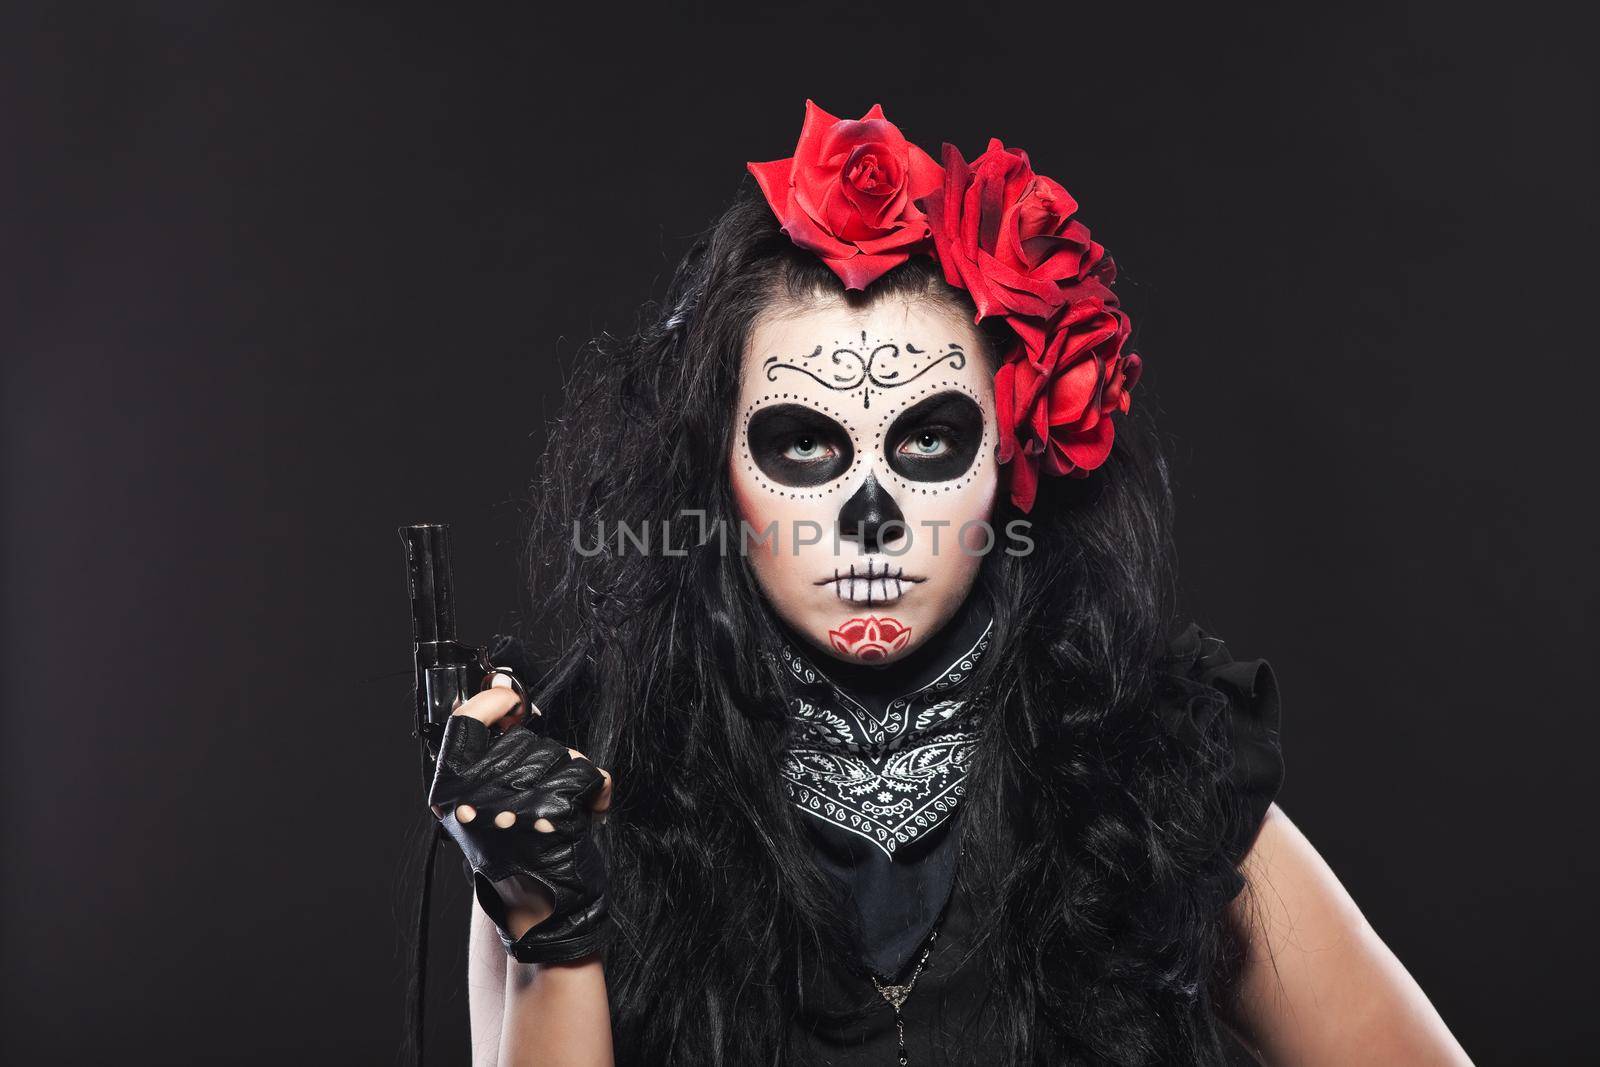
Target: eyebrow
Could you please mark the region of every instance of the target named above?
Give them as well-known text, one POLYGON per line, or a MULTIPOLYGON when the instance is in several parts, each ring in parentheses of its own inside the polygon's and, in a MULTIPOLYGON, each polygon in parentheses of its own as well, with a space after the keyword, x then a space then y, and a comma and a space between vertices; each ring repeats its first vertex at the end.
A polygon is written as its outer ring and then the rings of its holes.
POLYGON ((743 429, 753 449, 764 445, 773 434, 798 429, 815 430, 836 436, 845 441, 851 441, 851 433, 837 418, 796 398, 777 398, 773 403, 761 404, 751 409, 744 421, 743 429))
POLYGON ((949 389, 924 399, 901 412, 894 420, 889 430, 892 436, 904 423, 914 420, 918 421, 946 413, 949 408, 952 414, 957 411, 963 415, 969 415, 974 411, 978 412, 981 418, 981 407, 966 393, 957 389, 949 389))

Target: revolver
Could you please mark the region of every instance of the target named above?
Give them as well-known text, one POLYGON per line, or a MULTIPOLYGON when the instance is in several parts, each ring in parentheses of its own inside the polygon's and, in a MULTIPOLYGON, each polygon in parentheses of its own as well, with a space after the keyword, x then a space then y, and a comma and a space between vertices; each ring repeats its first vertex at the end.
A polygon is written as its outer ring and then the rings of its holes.
MULTIPOLYGON (((401 527, 399 531, 405 550, 410 601, 415 672, 415 737, 420 740, 423 790, 432 787, 444 727, 455 708, 481 690, 492 674, 506 674, 519 698, 526 699, 526 693, 512 670, 492 664, 490 649, 457 640, 448 525, 420 524, 401 527)), ((511 642, 509 638, 495 637, 496 647, 511 642)))

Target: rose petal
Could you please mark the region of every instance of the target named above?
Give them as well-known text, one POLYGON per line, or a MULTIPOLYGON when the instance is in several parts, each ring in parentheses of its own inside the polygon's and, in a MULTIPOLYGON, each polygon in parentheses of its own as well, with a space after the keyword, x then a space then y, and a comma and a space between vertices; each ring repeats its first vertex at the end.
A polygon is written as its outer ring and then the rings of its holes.
POLYGON ((1025 411, 1025 419, 1018 432, 1019 442, 1025 451, 1038 452, 1042 450, 1050 435, 1049 405, 1048 401, 1049 379, 1040 376, 1037 384, 1031 391, 1031 401, 1025 405, 1019 403, 1019 407, 1025 411))
POLYGON ((1070 434, 1065 439, 1051 442, 1061 455, 1073 465, 1084 470, 1092 470, 1102 465, 1109 456, 1114 442, 1114 423, 1109 419, 1104 419, 1091 428, 1070 434))
POLYGON ((1048 408, 1048 423, 1053 426, 1077 422, 1083 418, 1096 398, 1100 384, 1100 364, 1091 358, 1078 361, 1053 378, 1050 384, 1046 403, 1040 406, 1048 408))
POLYGON ((837 240, 820 227, 803 211, 795 210, 781 220, 783 230, 796 245, 825 257, 847 257, 855 251, 851 244, 837 240))
POLYGON ((934 240, 936 257, 940 263, 946 280, 951 286, 964 287, 959 267, 954 234, 951 228, 959 218, 959 207, 969 176, 966 164, 958 149, 949 143, 942 145, 943 177, 941 185, 922 200, 921 205, 926 212, 931 234, 934 240))
POLYGON ((872 255, 859 254, 847 258, 837 259, 824 257, 824 263, 836 273, 850 290, 863 290, 889 270, 908 260, 910 254, 872 255))
POLYGON ((1048 322, 1044 318, 1012 314, 1006 316, 1007 323, 1017 335, 1029 359, 1038 359, 1044 350, 1049 336, 1048 322))
POLYGON ((1100 312, 1089 322, 1061 333, 1059 344, 1052 344, 1056 366, 1072 364, 1093 353, 1108 341, 1114 339, 1118 331, 1118 321, 1108 312, 1100 312))
POLYGON ((879 238, 855 242, 862 252, 870 254, 877 254, 902 250, 908 250, 927 239, 929 232, 925 221, 921 219, 919 214, 919 218, 914 221, 908 219, 900 224, 898 228, 879 238))
POLYGON ((1020 428, 1031 423, 1035 425, 1040 436, 1047 430, 1048 423, 1036 421, 1046 414, 1046 405, 1040 402, 1051 386, 1051 377, 1041 373, 1031 361, 1024 359, 1016 362, 1011 373, 1014 410, 1016 414, 1015 426, 1020 428))
POLYGON ((1003 306, 1004 312, 1044 317, 1051 315, 1064 303, 1065 299, 1061 286, 1046 278, 1034 278, 1013 269, 986 252, 979 251, 980 270, 990 285, 995 299, 1003 306))
POLYGON ((1017 361, 1007 361, 997 370, 994 381, 998 442, 998 461, 1003 464, 1010 461, 1016 449, 1015 435, 1016 417, 1015 397, 1017 361))
POLYGON ((776 215, 781 219, 788 209, 793 158, 761 163, 753 162, 747 164, 747 169, 755 178, 763 194, 776 215))
POLYGON ((906 185, 910 197, 914 201, 930 195, 940 188, 944 180, 944 169, 925 151, 916 145, 908 142, 907 162, 909 173, 906 185))
POLYGON ((838 124, 840 120, 818 106, 809 98, 806 102, 806 113, 796 150, 796 160, 803 164, 809 164, 814 162, 817 150, 822 146, 822 138, 825 131, 838 124))
POLYGON ((874 143, 857 145, 845 162, 843 175, 838 187, 853 207, 878 228, 889 226, 906 206, 905 168, 901 160, 885 146, 874 143))
POLYGON ((1141 378, 1143 369, 1142 359, 1136 354, 1130 352, 1123 357, 1123 370, 1124 376, 1123 389, 1125 393, 1132 390, 1141 378))
POLYGON ((1036 498, 1038 479, 1038 460, 1036 456, 1017 455, 1009 464, 1011 498, 1014 504, 1025 514, 1030 512, 1036 498))

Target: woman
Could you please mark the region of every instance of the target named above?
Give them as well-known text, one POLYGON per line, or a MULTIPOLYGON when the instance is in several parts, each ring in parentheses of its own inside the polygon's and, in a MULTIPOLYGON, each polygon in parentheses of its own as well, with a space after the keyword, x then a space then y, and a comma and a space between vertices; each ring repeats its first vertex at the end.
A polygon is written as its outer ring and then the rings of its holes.
POLYGON ((750 166, 762 195, 741 197, 683 259, 666 301, 630 340, 599 346, 581 366, 543 462, 529 560, 545 668, 530 706, 499 685, 466 702, 452 720, 431 802, 476 872, 469 987, 478 1062, 583 1064, 1220 1063, 1227 1027, 1268 1063, 1466 1063, 1428 1001, 1273 799, 1281 779, 1275 679, 1264 661, 1243 662, 1173 612, 1170 490, 1150 426, 1129 399, 1141 369, 1113 291, 1113 263, 1078 221, 1071 196, 997 141, 970 164, 950 145, 937 163, 874 110, 844 122, 810 105, 794 158, 750 166))

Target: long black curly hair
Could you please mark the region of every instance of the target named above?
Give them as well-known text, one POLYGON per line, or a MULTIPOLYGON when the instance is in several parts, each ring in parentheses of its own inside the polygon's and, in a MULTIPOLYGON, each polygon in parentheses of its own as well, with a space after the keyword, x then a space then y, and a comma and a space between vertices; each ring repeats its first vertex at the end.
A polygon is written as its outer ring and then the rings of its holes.
MULTIPOLYGON (((526 561, 532 604, 525 636, 548 668, 534 695, 551 730, 615 773, 618 789, 603 835, 619 932, 605 955, 618 1064, 788 1064, 787 1027, 804 994, 803 974, 844 952, 847 934, 779 779, 782 710, 768 657, 774 626, 741 556, 697 541, 706 521, 737 523, 727 466, 743 352, 752 320, 775 299, 844 291, 833 273, 782 235, 766 204, 746 190, 686 253, 661 304, 648 305, 633 336, 598 340, 580 361, 532 488, 526 561), (643 522, 669 527, 685 554, 574 550, 574 533, 643 522)), ((994 902, 976 937, 1001 989, 1000 1046, 1005 1063, 1221 1063, 1223 1050, 1210 1006, 1232 955, 1223 912, 1243 884, 1228 846, 1244 813, 1229 788, 1228 716, 1196 716, 1200 728, 1179 742, 1151 709, 1160 700, 1216 701, 1172 671, 1167 645, 1175 626, 1170 484, 1153 432, 1137 406, 1120 424, 1111 458, 1088 479, 1045 479, 1031 515, 1032 554, 987 556, 973 594, 987 598, 996 623, 991 648, 973 682, 991 708, 968 787, 960 877, 975 899, 994 902)), ((926 257, 913 257, 849 301, 912 293, 973 308, 926 257)))

